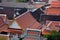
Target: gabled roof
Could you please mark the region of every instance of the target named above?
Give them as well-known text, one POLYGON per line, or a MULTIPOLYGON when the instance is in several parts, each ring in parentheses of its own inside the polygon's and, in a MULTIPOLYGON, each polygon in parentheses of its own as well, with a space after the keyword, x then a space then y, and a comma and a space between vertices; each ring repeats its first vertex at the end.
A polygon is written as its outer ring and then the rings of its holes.
POLYGON ((21 28, 16 21, 12 21, 14 22, 8 27, 10 28, 21 29, 21 28))
POLYGON ((16 20, 23 30, 27 30, 25 29, 31 25, 31 23, 35 20, 34 17, 29 13, 31 12, 28 12, 26 13, 22 16, 16 19, 16 20))
POLYGON ((47 14, 52 15, 60 15, 60 10, 59 12, 60 8, 60 1, 52 1, 51 6, 51 7, 46 10, 47 14))

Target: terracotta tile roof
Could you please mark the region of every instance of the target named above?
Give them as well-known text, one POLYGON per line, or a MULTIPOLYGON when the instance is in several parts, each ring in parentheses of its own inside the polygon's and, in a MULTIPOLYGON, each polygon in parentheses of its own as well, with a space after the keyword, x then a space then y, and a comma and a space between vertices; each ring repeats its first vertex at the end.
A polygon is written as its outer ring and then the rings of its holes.
POLYGON ((59 29, 57 26, 59 26, 59 22, 53 22, 51 26, 50 24, 50 30, 56 30, 58 33, 59 29))
MULTIPOLYGON (((25 29, 30 26, 33 22, 34 20, 35 22, 35 20, 32 15, 28 12, 27 14, 26 12, 26 14, 22 16, 17 19, 16 19, 18 23, 21 27, 23 30, 27 30, 25 29)), ((34 28, 36 27, 39 26, 39 23, 37 21, 34 23, 35 24, 30 27, 34 28)))
POLYGON ((50 34, 51 32, 47 30, 45 30, 41 33, 44 34, 50 34))
POLYGON ((30 26, 30 28, 35 29, 39 29, 40 25, 41 24, 36 21, 33 25, 30 26))
POLYGON ((54 7, 60 7, 60 1, 52 1, 51 6, 54 7))
POLYGON ((1 16, 0 19, 0 32, 6 30, 12 22, 13 21, 9 21, 9 24, 6 24, 7 20, 6 21, 5 17, 1 16))
POLYGON ((44 31, 42 31, 42 34, 49 34, 50 33, 50 31, 55 30, 58 32, 60 29, 59 27, 57 27, 59 25, 59 22, 56 22, 56 21, 52 22, 52 24, 50 26, 48 26, 49 30, 46 30, 46 27, 50 21, 46 22, 46 25, 42 27, 42 30, 45 29, 44 31), (49 30, 51 30, 49 31, 49 30))
POLYGON ((52 0, 51 7, 46 10, 46 13, 50 15, 60 15, 60 10, 59 12, 60 8, 60 1, 53 1, 52 0))
POLYGON ((4 22, 2 18, 0 16, 0 28, 4 23, 4 22))
POLYGON ((59 7, 55 8, 57 7, 51 7, 47 9, 46 12, 47 14, 52 15, 60 15, 60 10, 59 12, 60 8, 59 7))
MULTIPOLYGON (((26 28, 28 28, 29 27, 33 29, 39 29, 39 27, 46 28, 41 26, 41 24, 36 21, 30 13, 26 13, 24 16, 22 16, 17 19, 16 19, 18 23, 21 27, 23 30, 26 30, 26 28), (34 20, 35 22, 33 23, 34 20), (32 23, 33 23, 33 24, 32 23), (32 25, 31 24, 32 24, 32 25)), ((54 22, 52 23, 49 28, 50 28, 50 30, 56 30, 56 31, 59 31, 59 29, 56 27, 57 26, 59 25, 59 22, 54 22), (58 30, 57 30, 58 29, 58 30)), ((50 21, 47 21, 47 22, 45 26, 47 26, 47 25, 50 21)), ((46 30, 46 33, 44 34, 51 33, 46 30)), ((43 35, 45 30, 43 31, 43 35)))
MULTIPOLYGON (((26 30, 27 26, 28 28, 30 24, 31 25, 30 29, 31 28, 35 29, 40 27, 37 27, 41 24, 36 21, 35 22, 32 26, 31 23, 35 20, 31 14, 29 13, 27 13, 23 16, 18 18, 17 20, 18 24, 22 27, 22 29, 26 30)), ((59 12, 60 8, 59 9, 60 5, 60 2, 52 2, 51 5, 51 7, 46 10, 47 14, 52 15, 60 15, 60 10, 59 12), (57 10, 58 10, 58 11, 57 12, 57 10)), ((59 29, 55 27, 59 25, 59 23, 57 22, 53 22, 50 26, 51 31, 52 30, 55 30, 58 31, 59 29), (58 30, 57 30, 57 29, 58 29, 58 30)), ((50 34, 50 31, 45 30, 41 33, 46 34, 50 34)), ((37 6, 39 5, 36 5, 37 9, 38 7, 37 6)), ((49 23, 48 21, 46 25, 49 23)))
POLYGON ((4 23, 5 18, 6 17, 0 16, 0 31, 2 31, 2 30, 7 28, 9 26, 4 23))
MULTIPOLYGON (((16 20, 20 26, 23 30, 27 30, 25 29, 29 27, 31 28, 34 29, 39 29, 40 25, 40 23, 38 23, 35 19, 30 13, 29 11, 28 13, 27 13, 24 15, 16 19, 16 20), (32 22, 35 21, 35 23, 32 22), (33 25, 30 24, 34 23, 33 24, 33 25)), ((51 6, 53 6, 45 11, 47 11, 47 14, 52 15, 60 15, 60 10, 59 12, 60 8, 59 9, 60 5, 60 2, 52 2, 51 6), (58 10, 58 11, 57 12, 57 10, 58 10)), ((60 29, 55 27, 59 25, 59 23, 57 22, 53 22, 50 26, 50 30, 57 30, 58 31, 60 29)), ((44 34, 50 34, 50 32, 51 31, 45 30, 41 33, 44 34)), ((14 32, 15 31, 16 33, 16 30, 10 29, 5 31, 10 32, 14 32)), ((9 25, 4 25, 2 29, 1 30, 8 28, 9 25)), ((47 25, 49 22, 46 23, 46 24, 47 25)), ((19 32, 18 30, 17 32, 19 32)), ((37 6, 37 8, 38 8, 38 7, 37 6)), ((1 22, 1 24, 2 24, 2 23, 1 22)), ((31 39, 30 38, 30 40, 31 40, 31 39)))
POLYGON ((22 32, 22 29, 18 29, 10 28, 6 30, 3 31, 7 32, 12 33, 22 34, 23 30, 22 32))
MULTIPOLYGON (((59 12, 60 8, 60 1, 54 1, 51 3, 51 7, 46 10, 46 13, 49 15, 60 15, 60 10, 59 12)), ((59 31, 60 30, 57 26, 59 25, 59 22, 55 21, 57 22, 53 22, 50 26, 50 30, 54 30, 59 31)), ((44 30, 44 32, 45 32, 45 31, 44 30)))
POLYGON ((0 27, 0 32, 5 30, 10 26, 6 24, 1 28, 0 27))
MULTIPOLYGON (((22 29, 24 30, 26 30, 26 28, 28 28, 29 27, 33 29, 39 29, 39 27, 41 27, 39 22, 39 23, 35 20, 35 18, 30 14, 30 12, 26 13, 26 14, 18 18, 16 20, 22 29), (35 23, 32 22, 35 21, 35 23), (31 25, 33 23, 33 25, 31 25), (31 25, 31 26, 30 26, 31 25)), ((60 11, 59 10, 60 10, 59 6, 60 7, 60 2, 52 2, 52 4, 51 5, 52 7, 46 10, 48 15, 49 14, 49 15, 60 15, 60 11)), ((6 31, 6 32, 15 32, 21 34, 23 33, 20 30, 19 31, 18 30, 8 29, 8 30, 6 30, 10 26, 6 24, 0 29, 0 31, 6 31), (3 29, 5 29, 3 30, 3 29), (20 31, 20 32, 19 32, 20 31)), ((59 24, 58 22, 54 22, 51 24, 49 28, 50 28, 50 30, 56 30, 56 31, 59 31, 60 30, 60 28, 57 27, 55 27, 58 26, 59 24)), ((43 31, 42 34, 50 34, 50 31, 46 30, 43 31)), ((1 21, 0 24, 3 24, 4 22, 1 19, 0 20, 1 21)), ((35 5, 37 8, 40 8, 38 7, 39 5, 35 5)), ((36 34, 36 33, 29 32, 33 34, 36 34)), ((49 22, 46 23, 45 27, 49 22)), ((28 38, 29 40, 32 40, 32 39, 28 38)), ((44 27, 42 27, 43 29, 44 27)), ((41 5, 42 6, 42 5, 41 5)))

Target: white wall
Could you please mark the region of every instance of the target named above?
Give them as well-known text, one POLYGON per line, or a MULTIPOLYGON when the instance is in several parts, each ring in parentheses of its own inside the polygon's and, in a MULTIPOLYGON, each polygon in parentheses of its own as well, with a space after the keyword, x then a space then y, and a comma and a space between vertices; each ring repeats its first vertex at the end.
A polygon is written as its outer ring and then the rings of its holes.
POLYGON ((12 24, 11 26, 10 24, 10 28, 12 28, 21 29, 21 28, 15 20, 12 24))

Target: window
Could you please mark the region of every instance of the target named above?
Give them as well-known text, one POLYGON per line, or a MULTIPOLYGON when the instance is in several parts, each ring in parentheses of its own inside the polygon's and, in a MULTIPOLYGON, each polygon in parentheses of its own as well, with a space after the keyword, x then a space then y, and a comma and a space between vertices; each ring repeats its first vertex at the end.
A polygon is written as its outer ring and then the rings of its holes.
POLYGON ((7 35, 9 33, 2 31, 0 34, 4 34, 7 35))

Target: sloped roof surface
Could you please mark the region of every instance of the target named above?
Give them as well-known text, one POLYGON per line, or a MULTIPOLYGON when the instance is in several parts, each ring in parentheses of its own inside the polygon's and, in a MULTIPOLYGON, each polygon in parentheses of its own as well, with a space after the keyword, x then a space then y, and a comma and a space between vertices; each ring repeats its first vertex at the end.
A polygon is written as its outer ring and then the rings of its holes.
POLYGON ((27 13, 26 14, 22 16, 17 19, 16 19, 18 23, 21 27, 22 29, 26 30, 26 28, 27 28, 31 25, 31 28, 37 28, 35 27, 39 26, 39 24, 29 12, 27 13), (34 22, 35 21, 34 25, 31 24, 34 22))
POLYGON ((52 1, 51 6, 54 7, 60 7, 60 1, 52 1))
POLYGON ((47 14, 52 15, 60 15, 60 10, 59 12, 60 8, 60 1, 52 1, 51 6, 51 7, 46 10, 47 14))
MULTIPOLYGON (((23 30, 26 30, 26 28, 30 27, 30 28, 32 28, 32 29, 39 29, 39 27, 41 27, 39 22, 36 21, 36 19, 32 15, 30 12, 26 13, 22 16, 16 19, 17 23, 19 24, 23 30), (34 21, 35 21, 35 22, 34 21), (34 22, 34 23, 33 23, 34 22)), ((49 15, 60 15, 60 11, 59 10, 60 10, 59 6, 60 7, 60 2, 52 2, 51 7, 46 10, 47 14, 49 14, 49 15)), ((55 28, 57 24, 57 26, 60 24, 58 22, 53 22, 50 26, 51 31, 53 29, 58 31, 57 29, 59 28, 55 28)), ((48 33, 49 34, 50 32, 45 30, 43 31, 43 35, 44 33, 48 33)), ((4 27, 1 30, 5 29, 6 28, 8 27, 8 25, 4 25, 4 27)), ((47 25, 48 23, 46 24, 47 25)), ((1 21, 2 21, 2 20, 1 21)), ((44 27, 43 27, 44 28, 44 27)))
POLYGON ((60 7, 51 7, 47 9, 46 12, 47 14, 52 15, 60 15, 60 10, 59 12, 60 8, 60 7))

